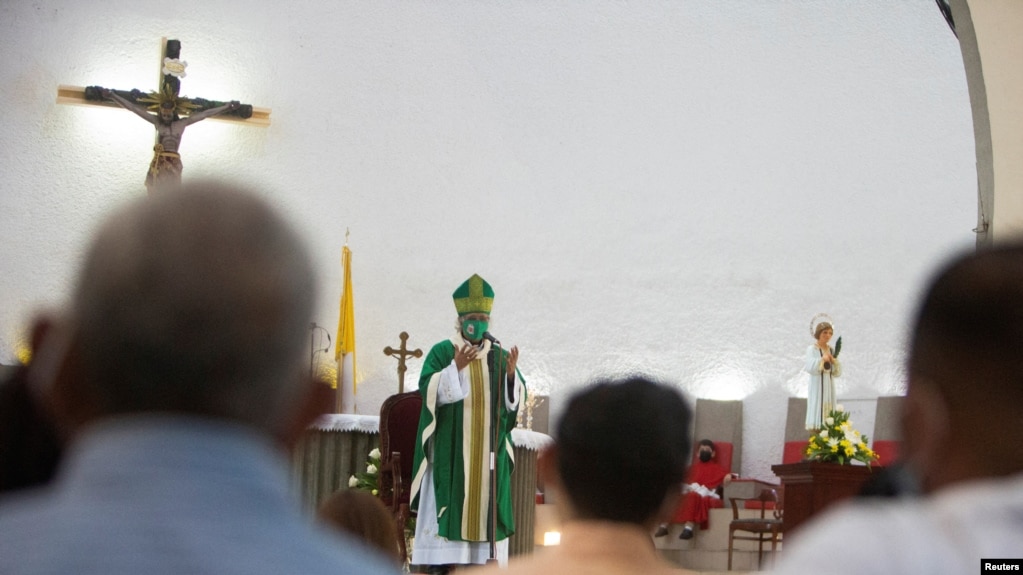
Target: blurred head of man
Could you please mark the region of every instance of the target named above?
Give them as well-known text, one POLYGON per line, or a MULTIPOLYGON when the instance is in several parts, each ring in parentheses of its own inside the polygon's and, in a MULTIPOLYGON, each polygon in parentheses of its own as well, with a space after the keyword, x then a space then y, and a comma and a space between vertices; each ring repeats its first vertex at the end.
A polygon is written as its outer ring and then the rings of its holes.
POLYGON ((296 232, 256 194, 231 185, 214 182, 198 182, 129 203, 105 221, 87 252, 66 317, 55 326, 64 367, 53 392, 60 411, 79 426, 103 418, 143 413, 187 414, 236 421, 287 440, 298 429, 307 409, 318 409, 323 395, 307 377, 303 348, 315 298, 315 280, 309 257, 296 232))
POLYGON ((594 382, 571 397, 556 428, 555 446, 545 452, 540 462, 540 471, 545 479, 567 499, 568 516, 582 520, 627 523, 649 528, 675 507, 688 466, 692 447, 691 431, 692 413, 681 393, 673 387, 641 377, 594 382))
POLYGON ((1003 476, 1023 471, 1023 429, 1016 420, 1023 401, 1023 374, 1017 359, 1023 346, 1023 245, 1012 243, 964 255, 952 260, 934 277, 919 308, 913 330, 908 367, 909 383, 902 422, 906 460, 927 493, 964 480, 1003 476))

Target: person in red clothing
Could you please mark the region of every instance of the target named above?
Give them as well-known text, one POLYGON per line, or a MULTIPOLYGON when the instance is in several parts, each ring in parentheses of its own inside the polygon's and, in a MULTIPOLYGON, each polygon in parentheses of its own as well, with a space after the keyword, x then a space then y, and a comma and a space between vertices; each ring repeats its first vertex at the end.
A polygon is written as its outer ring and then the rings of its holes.
MULTIPOLYGON (((731 474, 716 461, 716 451, 714 443, 708 439, 702 439, 698 444, 698 459, 690 468, 683 490, 683 495, 672 519, 672 523, 685 524, 679 536, 680 539, 691 539, 694 535, 696 525, 706 530, 710 509, 723 507, 720 488, 731 480, 731 474)), ((655 533, 656 538, 668 533, 668 523, 660 525, 655 533)))

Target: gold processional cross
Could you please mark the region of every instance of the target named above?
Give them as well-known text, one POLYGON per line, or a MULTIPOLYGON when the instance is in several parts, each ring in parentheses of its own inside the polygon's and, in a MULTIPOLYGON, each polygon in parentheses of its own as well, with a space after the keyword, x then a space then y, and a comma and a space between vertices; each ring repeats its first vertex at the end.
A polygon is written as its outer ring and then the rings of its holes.
POLYGON ((79 87, 62 85, 58 87, 57 103, 70 104, 86 104, 106 106, 119 106, 133 112, 145 120, 153 124, 157 132, 153 158, 146 176, 146 187, 150 193, 164 186, 180 184, 182 164, 178 150, 185 127, 207 118, 213 118, 243 122, 251 125, 268 126, 270 122, 270 110, 235 101, 225 102, 179 96, 180 78, 184 78, 187 62, 180 60, 180 41, 163 39, 160 87, 158 91, 146 93, 136 89, 128 91, 107 89, 100 86, 79 87))
POLYGON ((406 345, 409 335, 404 331, 399 334, 401 342, 399 349, 394 349, 389 346, 385 347, 383 351, 387 355, 398 358, 398 368, 397 368, 399 384, 399 393, 404 393, 404 377, 407 369, 406 364, 406 358, 411 357, 420 358, 423 354, 422 349, 416 349, 411 351, 407 349, 406 345))

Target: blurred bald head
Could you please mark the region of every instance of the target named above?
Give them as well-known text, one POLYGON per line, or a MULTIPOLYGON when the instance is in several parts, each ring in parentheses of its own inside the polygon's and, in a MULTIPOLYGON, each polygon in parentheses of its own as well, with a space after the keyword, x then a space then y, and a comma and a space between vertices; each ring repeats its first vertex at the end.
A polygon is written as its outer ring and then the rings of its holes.
POLYGON ((142 412, 188 413, 232 419, 272 431, 287 421, 305 391, 302 380, 306 335, 315 298, 315 280, 308 254, 294 230, 256 194, 224 183, 199 182, 132 202, 112 215, 99 230, 86 257, 72 302, 72 317, 80 352, 84 383, 102 415, 142 412))

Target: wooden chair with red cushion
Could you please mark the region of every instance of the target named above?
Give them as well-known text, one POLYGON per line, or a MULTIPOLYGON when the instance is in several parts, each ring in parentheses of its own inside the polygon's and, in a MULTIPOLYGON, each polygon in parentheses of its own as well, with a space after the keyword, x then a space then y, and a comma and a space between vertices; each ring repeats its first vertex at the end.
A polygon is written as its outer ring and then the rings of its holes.
POLYGON ((808 442, 808 439, 803 441, 788 441, 784 444, 782 464, 797 463, 803 460, 803 459, 808 442))
POLYGON ((380 437, 381 467, 379 471, 380 498, 391 511, 394 517, 402 559, 407 560, 408 553, 404 535, 406 525, 412 513, 410 509, 410 491, 412 480, 412 467, 416 440, 422 403, 422 395, 417 391, 391 395, 382 404, 380 412, 380 437))
POLYGON ((872 449, 878 454, 879 458, 874 464, 881 466, 888 466, 894 463, 898 460, 900 444, 902 442, 890 440, 874 440, 872 449))

